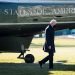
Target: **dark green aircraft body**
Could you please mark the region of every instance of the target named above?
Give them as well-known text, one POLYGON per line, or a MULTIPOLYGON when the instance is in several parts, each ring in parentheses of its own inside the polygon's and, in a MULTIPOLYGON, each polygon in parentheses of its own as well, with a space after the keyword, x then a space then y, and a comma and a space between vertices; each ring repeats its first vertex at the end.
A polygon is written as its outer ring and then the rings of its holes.
POLYGON ((34 35, 40 32, 42 32, 49 23, 50 20, 52 19, 56 19, 57 21, 57 25, 55 26, 55 30, 66 29, 71 29, 75 28, 75 2, 71 1, 73 2, 68 2, 64 1, 62 2, 59 1, 55 2, 48 2, 44 3, 42 2, 34 3, 36 2, 30 3, 21 3, 5 2, 0 2, 0 50, 3 51, 19 52, 21 49, 21 45, 23 44, 26 50, 27 49, 28 49, 32 39, 34 35))

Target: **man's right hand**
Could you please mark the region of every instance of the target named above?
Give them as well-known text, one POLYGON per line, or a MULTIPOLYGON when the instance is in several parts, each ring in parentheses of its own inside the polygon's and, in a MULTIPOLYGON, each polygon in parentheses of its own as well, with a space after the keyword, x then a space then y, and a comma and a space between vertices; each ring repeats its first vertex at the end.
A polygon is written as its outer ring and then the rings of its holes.
POLYGON ((47 47, 50 49, 51 49, 51 46, 47 47))

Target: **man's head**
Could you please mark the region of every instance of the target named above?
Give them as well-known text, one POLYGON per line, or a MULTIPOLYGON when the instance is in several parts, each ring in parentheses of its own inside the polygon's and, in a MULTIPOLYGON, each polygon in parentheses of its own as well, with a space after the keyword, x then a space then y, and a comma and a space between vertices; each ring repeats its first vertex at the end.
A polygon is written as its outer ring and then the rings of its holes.
POLYGON ((57 21, 54 19, 53 19, 48 23, 53 27, 55 24, 56 26, 57 21))

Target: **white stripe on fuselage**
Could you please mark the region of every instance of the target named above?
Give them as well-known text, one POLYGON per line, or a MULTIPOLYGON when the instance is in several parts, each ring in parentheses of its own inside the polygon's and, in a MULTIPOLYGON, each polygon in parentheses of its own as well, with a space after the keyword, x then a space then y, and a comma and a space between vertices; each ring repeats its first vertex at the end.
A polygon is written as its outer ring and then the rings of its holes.
MULTIPOLYGON (((41 24, 39 25, 44 24, 49 24, 49 22, 38 22, 36 23, 0 23, 0 25, 27 25, 34 24, 32 25, 38 24, 36 25, 41 24)), ((71 23, 75 23, 75 21, 69 21, 65 22, 57 22, 57 24, 61 23, 59 24, 66 23, 64 24, 71 23)))

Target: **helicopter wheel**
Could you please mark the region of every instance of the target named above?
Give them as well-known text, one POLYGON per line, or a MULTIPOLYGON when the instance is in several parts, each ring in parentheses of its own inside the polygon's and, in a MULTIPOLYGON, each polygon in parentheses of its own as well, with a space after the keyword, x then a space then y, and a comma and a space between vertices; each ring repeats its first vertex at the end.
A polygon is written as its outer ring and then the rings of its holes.
POLYGON ((26 63, 33 63, 35 59, 33 55, 31 54, 27 54, 24 59, 26 63))

